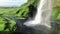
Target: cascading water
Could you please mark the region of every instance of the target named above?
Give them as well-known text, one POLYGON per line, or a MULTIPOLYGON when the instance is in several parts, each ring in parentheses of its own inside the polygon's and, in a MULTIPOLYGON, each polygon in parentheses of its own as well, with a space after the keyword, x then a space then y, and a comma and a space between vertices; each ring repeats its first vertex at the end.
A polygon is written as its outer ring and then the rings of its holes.
POLYGON ((52 6, 52 1, 50 0, 40 0, 40 2, 37 8, 37 12, 34 18, 32 19, 34 20, 29 20, 23 24, 26 25, 28 27, 30 27, 34 29, 35 34, 50 34, 51 29, 50 31, 51 27, 51 20, 50 22, 51 16, 52 8, 51 4, 52 6))
POLYGON ((51 5, 52 1, 50 0, 40 0, 39 6, 37 7, 37 11, 36 15, 33 20, 30 20, 24 23, 24 25, 29 26, 34 26, 39 25, 43 25, 49 28, 51 28, 50 17, 51 19, 51 12, 52 6, 51 5))

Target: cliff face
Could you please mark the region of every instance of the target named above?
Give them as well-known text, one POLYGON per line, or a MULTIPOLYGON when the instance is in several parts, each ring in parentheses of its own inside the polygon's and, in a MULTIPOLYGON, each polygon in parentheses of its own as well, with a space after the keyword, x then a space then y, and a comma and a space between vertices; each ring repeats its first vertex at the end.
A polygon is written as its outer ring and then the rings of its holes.
POLYGON ((54 7, 60 7, 60 0, 53 0, 54 4, 53 3, 54 7))

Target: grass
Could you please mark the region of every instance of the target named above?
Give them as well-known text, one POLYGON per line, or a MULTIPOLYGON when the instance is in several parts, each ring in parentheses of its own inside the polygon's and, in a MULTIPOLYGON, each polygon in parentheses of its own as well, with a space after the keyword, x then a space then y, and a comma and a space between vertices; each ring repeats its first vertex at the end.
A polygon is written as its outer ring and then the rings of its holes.
POLYGON ((54 8, 53 11, 53 17, 57 20, 59 20, 60 18, 60 8, 54 8))
MULTIPOLYGON (((31 3, 31 5, 34 0, 33 1, 31 0, 32 2, 27 3, 27 5, 25 6, 23 5, 23 7, 21 7, 22 9, 20 10, 20 7, 19 8, 0 8, 0 14, 3 14, 3 16, 10 16, 11 17, 19 16, 17 17, 18 19, 25 19, 25 18, 22 18, 22 13, 24 13, 24 16, 26 16, 26 13, 28 13, 29 12, 29 8, 28 7, 25 7, 31 3), (16 11, 20 10, 20 13, 19 14, 16 14, 16 11), (24 12, 25 12, 25 13, 24 12)), ((53 16, 57 20, 60 19, 60 8, 55 8, 53 9, 53 12, 52 14, 53 16)), ((6 21, 3 21, 4 19, 0 17, 0 31, 4 32, 2 30, 4 30, 5 25, 6 21)), ((11 30, 13 26, 16 24, 15 21, 10 20, 10 22, 11 24, 10 24, 11 25, 11 30)), ((8 34, 9 33, 7 29, 6 32, 4 31, 6 33, 8 34), (8 33, 7 32, 8 32, 8 33)), ((60 32, 60 31, 59 31, 60 32)), ((3 33, 4 34, 4 33, 3 33)), ((60 34, 60 33, 59 34, 60 34)))
POLYGON ((14 15, 14 14, 17 10, 19 8, 0 8, 0 14, 2 14, 6 16, 9 16, 14 15))

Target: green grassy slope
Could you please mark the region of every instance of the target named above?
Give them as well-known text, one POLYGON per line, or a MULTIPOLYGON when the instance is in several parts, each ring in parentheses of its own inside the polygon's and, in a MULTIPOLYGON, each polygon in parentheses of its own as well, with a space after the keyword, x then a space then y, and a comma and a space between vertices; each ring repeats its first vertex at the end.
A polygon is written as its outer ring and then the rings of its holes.
MULTIPOLYGON (((5 26, 6 21, 2 21, 5 19, 3 17, 7 16, 11 17, 22 18, 24 18, 21 16, 27 16, 29 14, 26 14, 30 11, 29 10, 28 6, 32 4, 35 0, 29 0, 28 3, 26 3, 23 5, 17 8, 0 8, 0 14, 3 14, 1 15, 3 16, 0 15, 1 19, 0 17, 0 31, 3 31, 5 26), (19 13, 17 15, 16 12, 19 11, 19 13), (23 15, 21 14, 24 13, 23 15)), ((9 18, 7 19, 10 21, 11 25, 12 28, 13 26, 14 24, 15 26, 15 22, 11 20, 9 20, 9 18)))
MULTIPOLYGON (((23 18, 23 16, 27 16, 28 16, 29 8, 27 7, 33 3, 33 4, 36 8, 38 6, 36 5, 39 0, 38 1, 34 0, 29 0, 28 3, 25 4, 18 8, 0 8, 0 14, 3 14, 3 16, 7 16, 19 18, 23 18), (16 13, 19 9, 19 13, 17 15, 16 13), (35 4, 35 2, 36 2, 36 3, 35 4), (23 12, 23 15, 22 14, 23 12)), ((60 6, 60 2, 59 1, 60 1, 60 0, 58 1, 58 0, 55 1, 56 3, 54 4, 53 13, 54 19, 55 17, 57 21, 59 19, 60 21, 60 7, 59 9, 60 6), (57 3, 57 1, 59 2, 59 3, 57 3)), ((3 21, 4 19, 0 17, 0 31, 2 31, 4 29, 6 21, 3 21)), ((14 21, 10 20, 11 26, 12 28, 15 23, 14 21)))

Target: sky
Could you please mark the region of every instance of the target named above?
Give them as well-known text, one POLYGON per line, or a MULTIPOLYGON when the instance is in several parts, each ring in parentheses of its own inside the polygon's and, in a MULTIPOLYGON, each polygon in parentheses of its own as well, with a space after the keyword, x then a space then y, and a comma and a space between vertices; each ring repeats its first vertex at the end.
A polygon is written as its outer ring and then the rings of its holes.
POLYGON ((17 6, 18 7, 27 2, 29 0, 0 0, 0 7, 11 7, 14 6, 12 7, 17 6))

